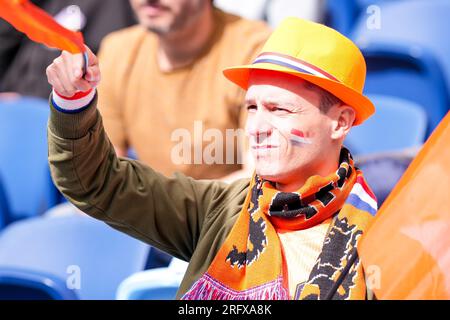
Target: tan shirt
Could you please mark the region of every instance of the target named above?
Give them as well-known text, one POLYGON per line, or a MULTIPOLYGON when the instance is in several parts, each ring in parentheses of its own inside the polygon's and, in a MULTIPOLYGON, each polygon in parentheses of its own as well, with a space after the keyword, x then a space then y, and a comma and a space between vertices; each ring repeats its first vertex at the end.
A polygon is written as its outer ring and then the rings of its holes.
POLYGON ((313 227, 307 229, 282 233, 278 233, 283 249, 287 265, 288 273, 288 280, 290 299, 299 299, 295 296, 300 294, 304 283, 308 280, 312 270, 321 252, 326 235, 331 222, 331 218, 322 223, 313 227))
POLYGON ((209 128, 220 130, 222 137, 226 137, 225 129, 238 129, 241 122, 241 108, 243 101, 244 91, 223 77, 222 70, 226 67, 250 63, 269 35, 269 29, 261 22, 247 20, 215 10, 216 29, 208 45, 198 59, 190 65, 170 72, 161 72, 156 60, 157 36, 139 26, 131 27, 111 34, 104 39, 99 54, 102 81, 98 89, 100 110, 108 136, 116 147, 125 149, 131 146, 135 149, 139 159, 166 175, 178 171, 196 178, 215 178, 223 176, 241 168, 236 164, 226 164, 227 148, 229 157, 237 155, 237 139, 224 139, 223 157, 212 158, 216 163, 206 164, 203 152, 214 155, 215 138, 202 137, 209 128), (200 121, 194 134, 194 125, 195 121, 200 121), (182 150, 180 143, 185 143, 186 148, 182 150), (195 151, 202 156, 194 158, 195 151), (210 149, 205 149, 210 144, 210 149))

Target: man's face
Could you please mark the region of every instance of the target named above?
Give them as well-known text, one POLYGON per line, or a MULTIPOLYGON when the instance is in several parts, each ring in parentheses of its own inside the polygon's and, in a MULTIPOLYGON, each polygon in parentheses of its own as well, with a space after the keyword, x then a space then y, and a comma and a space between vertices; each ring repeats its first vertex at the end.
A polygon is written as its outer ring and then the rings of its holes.
POLYGON ((206 6, 210 4, 210 0, 130 0, 131 5, 141 25, 153 32, 163 35, 171 32, 180 30, 189 25, 196 20, 206 6))
POLYGON ((257 174, 270 181, 282 183, 292 183, 297 176, 310 176, 320 173, 320 166, 333 144, 333 140, 331 136, 332 126, 330 117, 320 111, 319 106, 320 96, 316 91, 305 88, 305 80, 289 75, 267 71, 255 70, 251 72, 250 83, 246 96, 246 104, 248 111, 246 130, 249 137, 249 146, 254 159, 257 174))

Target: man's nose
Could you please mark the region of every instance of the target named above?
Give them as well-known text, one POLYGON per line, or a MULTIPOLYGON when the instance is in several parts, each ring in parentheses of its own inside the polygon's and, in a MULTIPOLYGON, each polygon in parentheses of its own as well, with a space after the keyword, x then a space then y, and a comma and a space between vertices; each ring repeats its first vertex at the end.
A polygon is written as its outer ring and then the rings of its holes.
POLYGON ((255 113, 248 117, 247 126, 247 132, 249 136, 256 138, 257 142, 259 143, 272 134, 273 130, 272 126, 268 120, 266 115, 262 112, 258 110, 255 113))

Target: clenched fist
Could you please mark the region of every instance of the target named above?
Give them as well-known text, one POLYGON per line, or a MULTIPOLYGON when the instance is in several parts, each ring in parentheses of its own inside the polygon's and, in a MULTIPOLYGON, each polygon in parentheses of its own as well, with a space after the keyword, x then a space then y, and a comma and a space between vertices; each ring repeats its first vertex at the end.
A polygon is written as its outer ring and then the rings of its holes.
POLYGON ((88 64, 85 75, 83 74, 84 58, 82 54, 72 54, 63 50, 60 56, 55 59, 52 64, 47 67, 46 72, 48 81, 59 94, 66 97, 71 97, 78 92, 84 92, 96 87, 100 80, 100 72, 97 58, 87 46, 85 46, 88 56, 88 64))

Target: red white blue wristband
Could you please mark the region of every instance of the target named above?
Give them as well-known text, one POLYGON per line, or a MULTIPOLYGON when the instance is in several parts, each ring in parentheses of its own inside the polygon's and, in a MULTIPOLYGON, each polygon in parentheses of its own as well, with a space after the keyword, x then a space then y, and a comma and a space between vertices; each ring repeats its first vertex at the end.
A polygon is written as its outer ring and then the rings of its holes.
POLYGON ((83 92, 77 92, 74 96, 70 97, 65 97, 54 90, 53 91, 52 98, 54 107, 59 111, 66 113, 77 113, 87 108, 94 98, 96 93, 96 88, 83 92))

